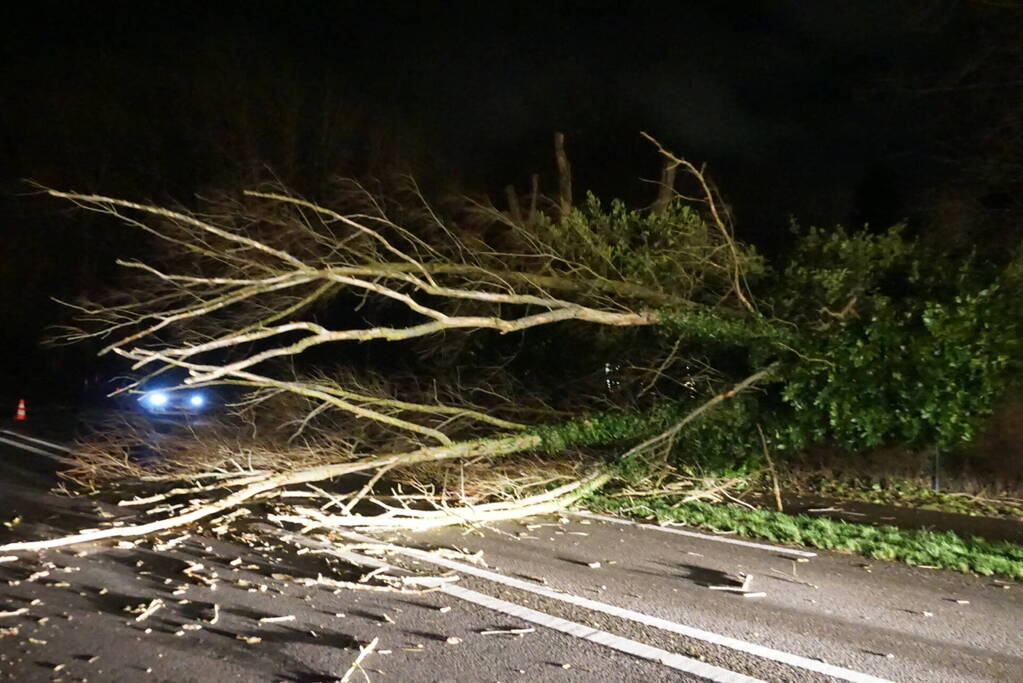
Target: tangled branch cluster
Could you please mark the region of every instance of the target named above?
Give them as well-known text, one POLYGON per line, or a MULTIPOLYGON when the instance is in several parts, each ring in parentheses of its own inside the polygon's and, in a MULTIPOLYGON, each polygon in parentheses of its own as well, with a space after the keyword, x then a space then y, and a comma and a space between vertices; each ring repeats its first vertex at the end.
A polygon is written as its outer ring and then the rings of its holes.
MULTIPOLYGON (((190 484, 157 496, 160 500, 202 493, 222 493, 175 506, 173 515, 129 528, 95 530, 52 542, 16 544, 7 550, 156 532, 205 518, 297 485, 366 472, 371 479, 344 501, 320 490, 341 513, 333 514, 303 508, 277 515, 278 520, 330 527, 424 527, 463 521, 485 521, 557 509, 599 488, 614 474, 579 457, 564 458, 560 470, 525 481, 500 473, 500 486, 469 486, 500 498, 455 511, 416 475, 439 467, 439 479, 449 475, 443 463, 458 460, 472 465, 542 449, 545 439, 498 387, 489 387, 479 371, 479 392, 493 399, 480 406, 456 389, 441 391, 438 384, 403 393, 399 384, 355 366, 344 373, 296 371, 301 359, 329 344, 446 342, 455 335, 522 333, 563 323, 611 328, 640 328, 660 324, 662 309, 687 310, 728 299, 751 310, 742 272, 747 256, 738 251, 719 199, 699 169, 661 150, 670 168, 681 167, 696 179, 711 229, 690 230, 697 213, 679 213, 691 225, 672 237, 670 216, 662 219, 661 235, 621 235, 638 241, 636 254, 654 254, 662 242, 672 258, 622 266, 630 245, 612 246, 616 233, 636 215, 624 214, 601 221, 573 210, 563 196, 557 220, 531 211, 529 220, 475 204, 499 219, 505 233, 496 240, 447 223, 412 184, 417 210, 398 210, 356 183, 346 198, 347 213, 280 191, 251 190, 202 214, 98 195, 45 190, 86 210, 112 216, 159 239, 171 256, 156 261, 126 260, 118 262, 137 275, 137 285, 102 305, 74 304, 84 325, 63 330, 59 342, 103 340, 102 354, 125 358, 136 375, 119 393, 142 394, 151 380, 166 373, 181 380, 175 389, 230 385, 246 392, 234 405, 239 414, 278 409, 288 401, 302 409, 276 418, 292 430, 288 445, 252 445, 223 431, 207 430, 201 448, 168 437, 156 469, 143 474, 127 443, 141 438, 130 428, 107 432, 81 446, 72 476, 87 484, 124 476, 187 480, 190 484), (354 505, 367 498, 384 476, 401 472, 435 508, 394 507, 372 498, 384 511, 376 518, 353 514, 354 505), (290 445, 311 423, 329 414, 344 417, 331 432, 290 445), (694 282, 724 282, 725 289, 696 300, 694 282), (584 248, 571 248, 570 231, 584 248)), ((678 343, 653 372, 653 383, 676 358, 678 343)), ((643 443, 657 445, 674 437, 671 431, 643 443)), ((736 390, 749 386, 766 373, 758 373, 736 390)))

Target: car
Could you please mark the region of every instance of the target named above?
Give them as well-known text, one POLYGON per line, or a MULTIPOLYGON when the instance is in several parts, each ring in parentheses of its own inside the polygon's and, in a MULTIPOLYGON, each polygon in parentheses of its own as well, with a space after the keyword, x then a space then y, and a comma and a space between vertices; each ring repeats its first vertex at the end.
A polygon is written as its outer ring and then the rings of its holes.
POLYGON ((177 389, 173 390, 153 389, 145 392, 138 400, 142 408, 149 413, 161 415, 198 415, 206 413, 211 407, 210 396, 205 392, 199 390, 177 389))

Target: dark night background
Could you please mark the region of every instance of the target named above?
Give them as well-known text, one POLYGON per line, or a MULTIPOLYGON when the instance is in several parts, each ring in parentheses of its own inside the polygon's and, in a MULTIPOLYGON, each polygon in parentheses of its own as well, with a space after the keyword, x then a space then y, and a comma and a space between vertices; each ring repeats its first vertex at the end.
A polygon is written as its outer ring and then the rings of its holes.
POLYGON ((785 2, 422 2, 135 2, 34 2, 19 10, 5 10, 0 27, 0 407, 23 395, 36 402, 75 399, 90 363, 88 347, 43 352, 38 340, 63 313, 50 297, 69 298, 114 282, 113 258, 145 248, 136 234, 33 194, 25 178, 53 187, 189 205, 197 194, 273 176, 314 197, 332 174, 371 175, 409 169, 430 190, 488 193, 497 200, 505 183, 525 188, 532 171, 553 188, 552 131, 565 131, 577 189, 648 204, 655 192, 639 180, 659 175, 657 154, 638 134, 647 130, 679 155, 704 163, 733 207, 741 237, 771 252, 785 247, 790 215, 804 224, 886 226, 906 218, 921 237, 994 254, 1018 238, 1023 98, 1023 10, 1012 2, 785 2))

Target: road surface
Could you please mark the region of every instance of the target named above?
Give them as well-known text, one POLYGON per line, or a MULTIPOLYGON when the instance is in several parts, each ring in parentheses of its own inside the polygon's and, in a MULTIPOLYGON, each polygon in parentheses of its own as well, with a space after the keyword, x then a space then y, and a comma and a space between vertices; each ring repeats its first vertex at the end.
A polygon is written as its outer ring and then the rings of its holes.
MULTIPOLYGON (((17 559, 0 563, 0 679, 19 681, 340 681, 363 647, 377 638, 375 648, 349 680, 398 681, 813 681, 818 680, 1023 681, 1023 587, 1015 583, 825 553, 806 558, 791 549, 733 543, 726 537, 671 533, 658 529, 570 515, 503 524, 483 531, 455 529, 412 535, 391 534, 378 540, 399 542, 403 552, 341 558, 322 554, 318 540, 283 530, 251 530, 243 540, 192 535, 165 549, 150 540, 120 549, 110 542, 42 553, 17 553, 17 559), (457 576, 426 592, 402 593, 356 590, 315 583, 317 576, 356 582, 383 562, 390 575, 457 576), (483 553, 484 566, 427 552, 437 547, 483 553), (747 593, 737 592, 748 575, 747 593)), ((17 524, 0 530, 8 538, 43 538, 117 519, 126 509, 88 499, 50 496, 55 463, 41 455, 0 442, 0 521, 17 524)), ((161 539, 165 543, 184 534, 172 532, 161 539)))

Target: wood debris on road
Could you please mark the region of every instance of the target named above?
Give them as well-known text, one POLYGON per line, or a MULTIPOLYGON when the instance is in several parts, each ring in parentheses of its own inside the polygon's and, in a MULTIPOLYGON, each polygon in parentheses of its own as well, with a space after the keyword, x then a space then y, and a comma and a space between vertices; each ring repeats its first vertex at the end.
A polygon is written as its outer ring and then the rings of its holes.
POLYGON ((163 600, 159 598, 154 598, 149 604, 135 619, 136 622, 144 621, 157 611, 164 606, 163 600))
POLYGON ((344 675, 340 678, 340 683, 348 683, 351 679, 352 674, 357 670, 361 669, 362 661, 372 653, 378 645, 379 640, 376 636, 369 644, 364 647, 360 646, 360 651, 358 655, 344 675))
POLYGON ((524 628, 496 629, 479 631, 479 635, 513 635, 520 636, 526 634, 535 632, 535 628, 531 627, 524 628))
POLYGON ((753 574, 740 574, 741 582, 739 585, 718 584, 708 584, 707 588, 711 590, 731 592, 742 594, 745 597, 763 597, 767 594, 763 592, 753 592, 749 590, 753 579, 753 574))

